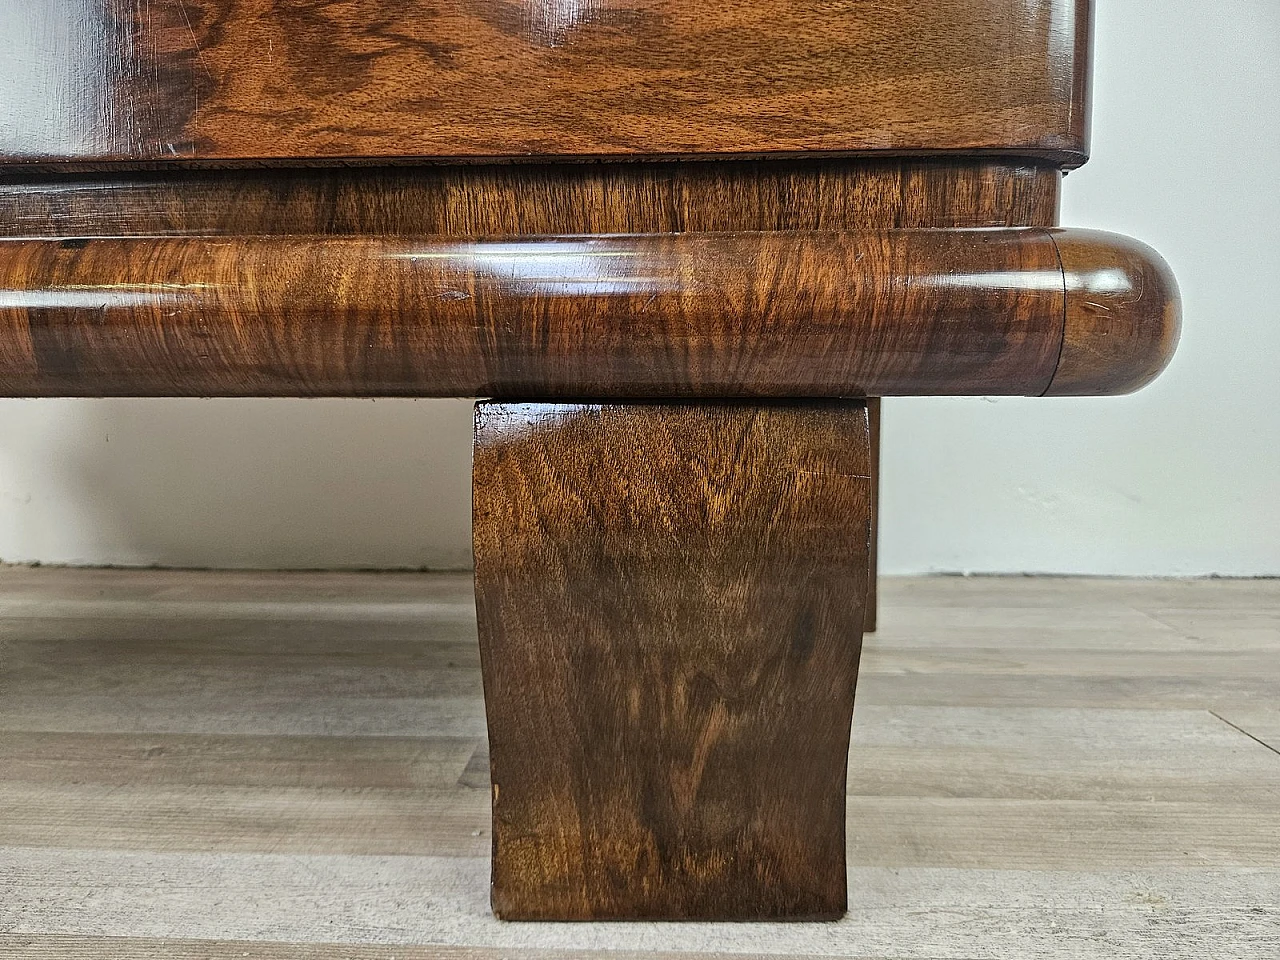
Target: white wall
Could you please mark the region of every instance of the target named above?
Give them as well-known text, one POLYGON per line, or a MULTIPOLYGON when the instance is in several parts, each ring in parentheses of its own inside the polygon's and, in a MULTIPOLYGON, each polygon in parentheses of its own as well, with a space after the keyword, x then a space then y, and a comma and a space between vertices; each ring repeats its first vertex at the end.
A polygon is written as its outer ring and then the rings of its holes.
POLYGON ((470 562, 470 401, 224 400, 25 400, 0 403, 0 558, 51 563, 253 567, 467 567, 470 562))
POLYGON ((1098 0, 1092 160, 1064 181, 1063 223, 1124 232, 1152 244, 1167 257, 1180 281, 1184 302, 1184 333, 1178 355, 1164 377, 1133 397, 1101 399, 898 400, 886 403, 883 558, 889 572, 948 571, 1280 575, 1280 123, 1280 4, 1273 0, 1160 0, 1098 0))
MULTIPOLYGON (((1087 400, 891 400, 885 407, 883 562, 888 572, 948 571, 1280 575, 1280 113, 1280 4, 1273 0, 1099 0, 1093 160, 1065 182, 1063 223, 1125 232, 1153 244, 1170 260, 1183 286, 1186 320, 1182 349, 1167 375, 1131 398, 1087 400)), ((0 401, 0 558, 10 561, 272 567, 460 567, 468 562, 470 404, 462 401, 0 401)))

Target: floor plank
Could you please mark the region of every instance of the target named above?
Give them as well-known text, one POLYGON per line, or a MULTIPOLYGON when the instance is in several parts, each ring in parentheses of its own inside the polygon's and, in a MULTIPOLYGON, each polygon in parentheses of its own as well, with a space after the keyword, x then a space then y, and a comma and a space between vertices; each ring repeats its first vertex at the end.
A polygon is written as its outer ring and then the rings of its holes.
POLYGON ((51 789, 61 784, 96 785, 108 788, 145 786, 164 787, 223 786, 261 788, 360 789, 416 788, 446 789, 455 786, 482 742, 476 738, 407 737, 311 737, 168 734, 9 732, 0 733, 0 765, 5 781, 47 785, 51 789))
MULTIPOLYGON (((443 945, 507 951, 505 956, 524 957, 526 950, 633 951, 926 960, 930 958, 1079 957, 1094 960, 1225 957, 1270 960, 1280 943, 1279 869, 1208 869, 1061 871, 852 867, 850 914, 840 923, 690 923, 512 924, 493 920, 487 905, 487 860, 458 858, 173 854, 0 848, 0 910, 11 935, 35 934, 296 943, 443 945)), ((336 947, 326 960, 347 955, 336 947)))
POLYGON ((868 639, 849 757, 850 915, 838 924, 500 924, 487 912, 488 792, 484 724, 470 579, 463 575, 280 574, 0 568, 0 957, 262 958, 266 960, 563 958, 820 957, 913 960, 1022 957, 1267 958, 1280 954, 1280 581, 1138 581, 1040 578, 887 579, 880 632, 868 639))
POLYGON ((7 780, 0 784, 0 844, 19 846, 93 847, 97 849, 120 849, 460 856, 483 856, 490 849, 488 791, 296 787, 280 785, 265 789, 220 786, 179 788, 148 785, 112 786, 33 783, 7 780))
POLYGON ((1227 703, 1212 712, 1216 717, 1280 756, 1280 706, 1248 706, 1238 707, 1227 703))
POLYGON ((0 700, 0 731, 112 733, 125 732, 264 735, 485 737, 484 704, 476 697, 452 698, 332 697, 322 688, 305 698, 289 697, 269 692, 261 696, 233 695, 207 695, 198 690, 178 695, 123 696, 114 694, 84 695, 71 688, 49 695, 7 694, 0 700))
POLYGON ((1030 707, 1051 703, 1066 708, 1114 709, 1119 708, 1176 709, 1210 709, 1228 703, 1280 703, 1280 680, 1268 676, 1192 677, 1174 675, 1152 676, 1089 676, 921 673, 906 675, 869 674, 858 688, 858 698, 862 703, 879 705, 1030 707))
MULTIPOLYGON (((267 943, 260 941, 225 941, 122 937, 82 937, 50 935, 0 935, 0 957, 13 957, 28 960, 97 960, 105 956, 126 956, 135 960, 242 960, 249 957, 259 960, 328 960, 337 956, 347 960, 506 960, 512 956, 510 949, 448 946, 362 945, 323 943, 267 943)), ((710 960, 761 960, 769 954, 660 952, 623 950, 608 952, 609 960, 710 960)), ((518 956, 527 960, 592 960, 600 957, 600 951, 521 949, 518 956)))

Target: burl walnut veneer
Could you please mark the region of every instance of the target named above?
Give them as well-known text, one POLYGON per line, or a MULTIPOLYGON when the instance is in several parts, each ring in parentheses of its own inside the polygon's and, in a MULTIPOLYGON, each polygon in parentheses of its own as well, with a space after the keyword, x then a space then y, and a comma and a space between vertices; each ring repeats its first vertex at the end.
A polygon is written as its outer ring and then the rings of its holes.
POLYGON ((477 396, 474 517, 477 599, 493 772, 493 909, 505 919, 831 918, 846 910, 843 783, 862 629, 873 624, 878 397, 908 395, 1109 395, 1141 388, 1169 362, 1180 326, 1176 283, 1156 253, 1125 237, 1057 227, 1061 174, 1088 157, 1089 0, 784 0, 480 0, 430 4, 383 0, 0 0, 6 52, 0 78, 0 396, 477 396))

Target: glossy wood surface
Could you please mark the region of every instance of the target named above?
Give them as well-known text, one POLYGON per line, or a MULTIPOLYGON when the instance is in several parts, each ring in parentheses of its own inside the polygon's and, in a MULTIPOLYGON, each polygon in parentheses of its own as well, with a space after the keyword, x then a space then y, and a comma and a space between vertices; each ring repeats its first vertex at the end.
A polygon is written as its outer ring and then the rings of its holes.
POLYGON ((666 163, 477 165, 447 167, 280 170, 193 170, 57 176, 12 170, 0 172, 0 236, 237 235, 444 235, 466 237, 556 234, 955 227, 1055 226, 1061 174, 1053 168, 971 159, 949 161, 877 160, 670 162, 666 163))
POLYGON ((493 907, 501 918, 526 919, 838 917, 845 912, 844 782, 867 578, 870 497, 868 420, 863 404, 481 404, 477 405, 474 501, 476 586, 493 789, 493 907))
POLYGON ((377 0, 339 2, 236 0, 0 0, 0 23, 5 26, 0 82, 8 106, 0 115, 0 162, 293 161, 440 158, 615 157, 885 151, 994 151, 1076 166, 1087 155, 1089 0, 882 0, 876 3, 787 0, 480 0, 446 4, 377 0))
MULTIPOLYGON (((333 237, 217 237, 0 240, 0 393, 13 396, 63 395, 681 397, 1044 394, 1059 364, 1070 301, 1102 282, 1115 286, 1122 264, 1099 248, 1104 278, 1064 277, 1054 235, 1041 229, 718 233, 465 240, 333 237)), ((1116 298, 1111 325, 1080 330, 1106 337, 1129 309, 1145 317, 1125 351, 1092 350, 1098 362, 1072 382, 1103 393, 1130 390, 1167 360, 1177 310, 1147 300, 1162 292, 1147 286, 1140 297, 1116 298)), ((1098 233, 1079 238, 1067 231, 1073 250, 1133 245, 1098 233)))
POLYGON ((1181 301, 1178 286, 1167 263, 1153 249, 1136 240, 1077 229, 1054 235, 1067 281, 1067 307, 1064 344, 1058 368, 1047 394, 1054 396, 1083 396, 1133 392, 1155 379, 1171 361, 1181 330, 1181 301))

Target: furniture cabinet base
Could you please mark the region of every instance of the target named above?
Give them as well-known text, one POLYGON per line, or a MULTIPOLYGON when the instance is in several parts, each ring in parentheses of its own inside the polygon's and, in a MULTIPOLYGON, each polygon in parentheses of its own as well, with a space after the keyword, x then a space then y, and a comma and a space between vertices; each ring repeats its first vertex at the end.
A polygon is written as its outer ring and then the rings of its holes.
POLYGON ((493 780, 493 909, 502 918, 553 920, 625 918, 692 919, 836 918, 846 911, 845 776, 854 691, 867 596, 871 495, 867 405, 859 402, 566 404, 485 402, 477 405, 474 480, 476 587, 493 780))

